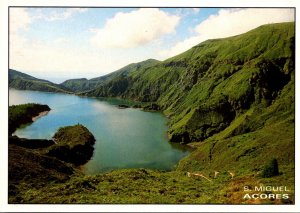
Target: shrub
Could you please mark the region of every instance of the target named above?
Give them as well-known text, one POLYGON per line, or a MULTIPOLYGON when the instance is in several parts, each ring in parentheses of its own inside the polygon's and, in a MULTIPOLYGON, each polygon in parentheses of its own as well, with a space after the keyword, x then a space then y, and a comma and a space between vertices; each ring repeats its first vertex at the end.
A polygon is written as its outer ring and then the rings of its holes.
POLYGON ((279 175, 278 163, 276 159, 275 158, 273 159, 263 168, 262 175, 263 178, 271 177, 279 175))

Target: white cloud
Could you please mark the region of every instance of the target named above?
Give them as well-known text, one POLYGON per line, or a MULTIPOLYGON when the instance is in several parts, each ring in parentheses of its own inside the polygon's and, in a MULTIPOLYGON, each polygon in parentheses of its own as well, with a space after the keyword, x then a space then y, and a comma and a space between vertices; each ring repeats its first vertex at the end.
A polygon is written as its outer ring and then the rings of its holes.
POLYGON ((253 9, 223 9, 219 11, 217 15, 212 15, 207 19, 196 26, 194 30, 196 33, 196 35, 178 43, 170 49, 161 51, 159 54, 163 57, 167 58, 178 54, 185 51, 194 46, 208 39, 223 38, 240 34, 244 33, 259 26, 264 24, 294 21, 294 9, 257 8, 253 9))
MULTIPOLYGON (((45 16, 32 16, 25 8, 10 8, 10 33, 9 37, 10 41, 9 46, 9 68, 16 69, 21 71, 40 72, 49 73, 57 76, 62 74, 72 76, 74 72, 82 73, 84 77, 84 71, 89 71, 93 72, 108 68, 112 65, 109 61, 107 56, 93 53, 89 50, 82 48, 70 43, 70 40, 64 37, 58 38, 51 41, 47 41, 31 40, 24 36, 24 34, 19 30, 25 30, 31 26, 29 25, 38 19, 47 20, 45 16)), ((73 9, 67 11, 62 17, 67 17, 71 15, 75 12, 84 12, 84 10, 78 9, 73 9)), ((114 63, 113 68, 121 64, 118 63, 114 63)), ((53 20, 53 16, 46 16, 48 18, 53 20)))
POLYGON ((125 49, 121 50, 98 50, 89 46, 84 47, 75 44, 71 41, 65 38, 59 38, 52 41, 39 41, 37 40, 33 41, 17 35, 11 35, 10 54, 9 67, 21 71, 46 79, 52 77, 69 78, 88 77, 86 78, 97 77, 116 70, 130 63, 137 62, 149 57, 147 52, 139 54, 136 54, 136 50, 129 51, 125 49))
POLYGON ((57 12, 57 11, 52 13, 52 14, 48 16, 44 16, 43 18, 48 21, 64 20, 69 18, 77 13, 83 13, 87 11, 89 9, 85 8, 70 8, 66 9, 62 12, 57 12))
MULTIPOLYGON (((101 29, 90 29, 94 35, 92 39, 94 46, 90 46, 88 41, 81 41, 77 43, 66 35, 49 41, 44 41, 32 40, 20 31, 25 30, 37 19, 36 12, 34 18, 28 9, 16 8, 10 8, 10 68, 27 72, 48 73, 44 75, 63 76, 75 77, 75 73, 79 74, 83 77, 92 77, 91 73, 95 76, 99 76, 113 71, 133 62, 137 62, 151 57, 157 58, 157 54, 161 48, 162 36, 173 33, 180 20, 181 15, 172 15, 157 9, 141 9, 133 11, 129 13, 118 13, 112 18, 107 20, 105 26, 101 29), (107 47, 121 47, 118 49, 107 47)), ((244 9, 236 10, 223 9, 216 15, 211 16, 193 29, 195 36, 178 43, 172 48, 159 52, 165 58, 180 53, 201 42, 210 38, 225 37, 242 33, 263 24, 275 22, 294 21, 294 11, 287 9, 244 9)), ((47 15, 41 16, 38 19, 45 21, 64 19, 69 18, 77 13, 86 11, 83 9, 72 8, 71 12, 63 9, 61 15, 54 15, 50 11, 47 15)), ((193 8, 188 11, 192 12, 193 8)))
MULTIPOLYGON (((26 39, 20 36, 10 36, 13 41, 10 47, 10 68, 22 71, 41 72, 47 73, 47 75, 67 75, 71 78, 74 73, 82 73, 82 75, 86 77, 84 73, 87 72, 94 72, 98 71, 101 74, 100 70, 105 71, 105 69, 112 65, 110 62, 110 55, 106 55, 101 53, 96 53, 91 51, 86 48, 82 48, 70 43, 71 42, 63 38, 54 40, 50 42, 32 41, 26 39)), ((119 64, 117 61, 113 66, 119 64)))
POLYGON ((199 13, 200 9, 201 8, 191 8, 194 13, 199 13))
POLYGON ((31 18, 27 12, 26 9, 22 8, 10 8, 9 11, 9 21, 10 33, 13 34, 17 33, 19 30, 23 29, 27 29, 27 28, 31 23, 32 22, 31 18))
POLYGON ((79 13, 83 13, 88 11, 88 9, 86 8, 69 8, 65 9, 59 8, 55 9, 49 8, 44 8, 42 9, 35 9, 36 13, 32 16, 32 20, 43 20, 51 22, 52 21, 65 20, 79 13))
POLYGON ((175 28, 179 22, 180 17, 175 15, 171 15, 158 9, 150 8, 146 8, 126 13, 122 12, 118 13, 112 18, 106 21, 104 28, 98 29, 91 29, 96 34, 91 38, 91 43, 101 48, 128 48, 135 47, 146 44, 167 34, 175 32, 175 28))

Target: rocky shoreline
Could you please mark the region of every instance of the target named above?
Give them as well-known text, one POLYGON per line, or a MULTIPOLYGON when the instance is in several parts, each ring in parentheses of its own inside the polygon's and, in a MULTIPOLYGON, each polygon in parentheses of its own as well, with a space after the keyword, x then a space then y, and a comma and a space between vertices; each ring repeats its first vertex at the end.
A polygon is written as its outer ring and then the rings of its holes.
MULTIPOLYGON (((8 154, 9 196, 9 203, 21 203, 19 193, 24 192, 24 187, 28 189, 33 187, 36 188, 42 187, 46 184, 52 182, 63 182, 71 178, 72 174, 82 175, 78 167, 86 163, 93 155, 95 139, 91 132, 87 128, 80 124, 60 128, 54 135, 52 140, 42 139, 34 139, 20 138, 17 136, 10 135, 8 141, 8 154)), ((16 117, 20 117, 25 116, 21 113, 28 112, 25 110, 21 110, 27 105, 18 105, 9 109, 18 112, 16 117)), ((36 116, 37 113, 34 113, 35 116, 31 117, 32 122, 36 121, 39 117, 46 115, 49 111, 42 111, 36 116)), ((28 119, 18 121, 19 126, 28 123, 28 119)), ((40 105, 31 104, 30 109, 40 105)), ((14 128, 9 126, 10 130, 14 128)))

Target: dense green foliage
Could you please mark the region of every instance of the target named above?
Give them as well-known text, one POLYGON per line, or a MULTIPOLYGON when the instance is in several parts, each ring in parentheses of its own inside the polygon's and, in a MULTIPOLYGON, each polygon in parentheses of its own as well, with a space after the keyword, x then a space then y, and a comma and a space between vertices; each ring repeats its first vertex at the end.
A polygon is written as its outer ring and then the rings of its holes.
POLYGON ((49 92, 59 92, 70 93, 71 91, 62 85, 60 85, 53 83, 52 82, 36 78, 26 74, 19 72, 15 70, 9 69, 9 74, 8 78, 9 82, 9 87, 12 88, 23 90, 31 90, 49 92))
POLYGON ((262 177, 269 178, 267 177, 271 177, 279 175, 279 171, 278 164, 277 160, 275 158, 273 159, 263 168, 262 173, 262 177))
POLYGON ((40 203, 255 203, 268 203, 283 204, 294 203, 295 136, 295 40, 294 23, 283 23, 262 26, 247 33, 224 39, 208 40, 179 55, 162 62, 157 62, 146 67, 142 65, 123 75, 114 76, 92 90, 80 94, 89 96, 118 97, 145 102, 141 104, 142 108, 160 110, 170 118, 168 135, 171 141, 187 143, 195 149, 191 154, 181 160, 175 171, 167 172, 139 169, 118 170, 94 176, 84 176, 77 174, 63 182, 57 182, 52 185, 36 186, 25 181, 18 185, 19 201, 15 200, 17 196, 11 196, 11 202, 40 203), (254 187, 259 185, 288 186, 290 199, 244 200, 244 186, 254 187), (188 176, 186 172, 201 174, 212 181, 198 176, 188 176), (280 168, 280 175, 276 167, 276 163, 271 159, 275 159, 280 168), (271 170, 272 175, 263 175, 271 170))
POLYGON ((30 103, 28 104, 15 105, 9 106, 8 114, 9 122, 9 134, 11 134, 19 127, 24 124, 27 124, 32 122, 32 118, 39 115, 39 113, 46 111, 50 111, 50 110, 49 106, 45 105, 30 103))

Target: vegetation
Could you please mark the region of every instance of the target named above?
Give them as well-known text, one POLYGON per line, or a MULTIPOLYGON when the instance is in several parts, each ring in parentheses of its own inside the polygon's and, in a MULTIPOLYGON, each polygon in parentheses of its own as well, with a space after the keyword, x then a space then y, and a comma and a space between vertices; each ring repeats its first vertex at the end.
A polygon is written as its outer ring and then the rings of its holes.
POLYGON ((202 141, 229 126, 232 121, 251 109, 268 107, 276 98, 285 85, 291 80, 294 74, 294 23, 282 23, 262 26, 247 33, 229 38, 206 41, 179 55, 162 62, 158 62, 154 65, 146 67, 141 66, 139 70, 130 71, 128 75, 116 77, 91 91, 80 93, 83 95, 100 97, 117 97, 145 102, 155 102, 159 107, 170 118, 169 141, 186 143, 202 141))
POLYGON ((39 115, 42 112, 46 111, 50 111, 50 109, 48 105, 43 105, 39 104, 29 103, 30 104, 15 105, 9 106, 8 114, 9 122, 9 134, 11 135, 16 129, 22 125, 31 123, 32 122, 33 122, 32 118, 39 115))
POLYGON ((275 176, 279 175, 278 163, 276 159, 274 157, 263 169, 262 173, 262 177, 266 177, 266 178, 275 176))
POLYGON ((59 85, 46 80, 36 78, 26 74, 20 72, 15 70, 9 69, 9 73, 8 77, 9 81, 9 87, 21 90, 32 90, 36 91, 53 92, 57 92, 70 93, 71 91, 67 88, 62 85, 59 85))
POLYGON ((37 189, 45 186, 49 186, 56 183, 63 183, 69 179, 74 174, 79 172, 71 166, 53 157, 51 157, 41 154, 36 150, 21 147, 13 144, 9 144, 8 149, 8 194, 10 203, 21 203, 23 199, 21 194, 25 191, 30 191, 31 187, 37 189))
MULTIPOLYGON (((123 169, 113 171, 108 173, 91 176, 75 174, 68 180, 59 182, 57 181, 51 184, 47 184, 43 187, 32 187, 28 191, 28 184, 20 184, 18 189, 20 193, 18 194, 19 198, 18 203, 40 203, 63 204, 67 203, 80 204, 153 204, 229 204, 287 204, 295 202, 293 197, 294 189, 290 188, 290 197, 286 199, 273 200, 269 199, 244 199, 244 187, 248 186, 253 188, 262 184, 280 185, 284 179, 280 176, 268 179, 264 182, 255 176, 241 176, 231 179, 231 177, 225 173, 220 173, 217 178, 209 177, 210 182, 207 179, 195 176, 190 178, 185 172, 171 171, 173 172, 166 172, 144 169, 123 169)), ((10 203, 14 203, 14 198, 12 195, 10 203)))
POLYGON ((26 148, 35 149, 48 147, 54 144, 54 142, 53 140, 41 139, 34 139, 20 138, 16 136, 9 136, 9 144, 13 144, 26 148))
POLYGON ((123 77, 128 76, 130 72, 137 71, 142 67, 149 67, 159 62, 159 61, 153 59, 149 59, 138 63, 133 63, 126 66, 116 71, 100 77, 89 79, 91 80, 85 79, 87 78, 71 79, 67 80, 60 84, 56 84, 46 80, 40 79, 34 77, 21 72, 15 70, 9 69, 9 87, 21 90, 29 90, 49 92, 75 93, 80 93, 85 91, 89 91, 110 81, 114 79, 123 77))
POLYGON ((149 67, 159 62, 159 61, 152 59, 148 59, 148 60, 140 62, 141 63, 133 63, 126 66, 116 71, 106 75, 88 80, 86 78, 76 79, 71 79, 64 82, 60 84, 60 85, 65 87, 69 89, 74 92, 79 92, 88 91, 105 84, 110 81, 114 79, 123 77, 128 76, 130 72, 137 71, 142 67, 149 67))
POLYGON ((94 136, 90 133, 88 129, 82 125, 78 124, 78 125, 63 127, 58 130, 53 137, 54 142, 55 140, 55 145, 51 146, 47 151, 47 155, 54 156, 59 159, 69 163, 72 163, 76 165, 81 165, 85 163, 92 157, 94 148, 93 147, 95 140, 94 136))
MULTIPOLYGON (((30 185, 21 182, 18 186, 18 202, 33 203, 228 203, 260 203, 287 204, 294 203, 295 136, 295 40, 294 23, 283 23, 262 26, 244 34, 224 39, 208 40, 179 55, 162 62, 154 62, 147 65, 142 64, 123 74, 114 76, 89 91, 81 91, 80 95, 103 97, 119 97, 144 102, 137 107, 152 110, 160 110, 170 118, 168 135, 171 142, 186 143, 195 148, 191 154, 181 160, 175 171, 168 172, 139 169, 124 169, 94 176, 84 176, 77 172, 70 179, 41 186, 30 185), (252 188, 261 185, 286 186, 289 190, 289 199, 243 199, 245 186, 252 188), (276 169, 279 164, 280 172, 276 169)), ((11 197, 11 202, 15 202, 15 195, 11 197)), ((262 193, 277 193, 275 192, 258 192, 262 193)))
POLYGON ((21 196, 24 191, 27 191, 33 188, 38 189, 42 188, 46 186, 49 187, 54 184, 60 183, 64 183, 72 177, 80 178, 83 174, 76 167, 83 164, 90 159, 93 153, 94 136, 83 125, 77 125, 60 128, 54 136, 54 140, 32 139, 19 138, 16 136, 9 137, 8 153, 9 152, 8 162, 9 172, 8 170, 9 180, 9 203, 22 203, 24 198, 21 196))

